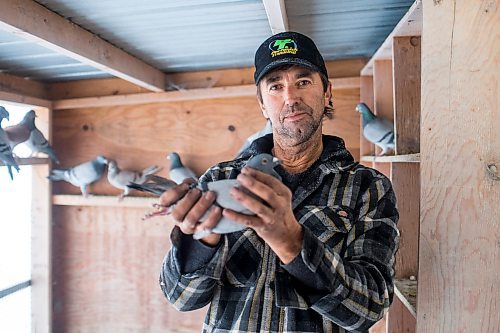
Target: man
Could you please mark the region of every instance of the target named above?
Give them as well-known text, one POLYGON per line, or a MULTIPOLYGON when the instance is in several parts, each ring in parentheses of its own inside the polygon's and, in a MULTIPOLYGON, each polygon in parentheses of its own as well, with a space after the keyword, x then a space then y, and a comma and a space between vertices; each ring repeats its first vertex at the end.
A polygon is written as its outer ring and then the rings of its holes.
POLYGON ((249 216, 219 208, 209 209, 209 218, 202 223, 197 222, 215 200, 214 192, 201 193, 186 182, 162 194, 160 205, 169 206, 177 202, 171 214, 176 224, 171 236, 173 245, 163 264, 160 281, 164 294, 178 310, 187 311, 210 305, 203 327, 203 332, 364 332, 382 317, 392 301, 393 293, 394 260, 399 235, 396 225, 398 217, 394 194, 389 180, 377 171, 355 163, 340 138, 322 135, 322 119, 331 109, 331 88, 323 59, 312 40, 298 32, 284 32, 267 39, 257 50, 255 58, 255 79, 260 107, 264 116, 271 120, 273 133, 258 139, 236 160, 222 163, 210 169, 199 180, 203 182, 236 177, 241 184, 266 202, 257 201, 236 188, 231 189, 231 195, 257 215, 249 216), (283 162, 276 168, 284 182, 254 169, 242 168, 250 156, 263 152, 270 153, 283 162), (249 227, 242 231, 224 235, 210 234, 199 241, 190 236, 196 231, 211 230, 222 215, 249 227))

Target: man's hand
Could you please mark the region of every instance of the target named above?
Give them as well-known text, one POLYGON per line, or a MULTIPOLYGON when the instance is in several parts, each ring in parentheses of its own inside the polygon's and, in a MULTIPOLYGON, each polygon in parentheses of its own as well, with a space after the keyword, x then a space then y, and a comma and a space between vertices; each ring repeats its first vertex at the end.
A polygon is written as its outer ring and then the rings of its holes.
MULTIPOLYGON (((221 216, 221 208, 217 206, 212 206, 216 197, 213 192, 206 192, 202 194, 198 188, 190 189, 190 185, 195 181, 192 179, 187 179, 180 184, 165 192, 159 197, 159 205, 171 208, 170 212, 172 217, 176 224, 184 234, 193 234, 196 232, 208 232, 216 226, 221 216), (203 223, 199 223, 200 219, 207 211, 209 211, 207 219, 203 223)), ((216 234, 210 234, 200 240, 209 245, 216 245, 220 239, 220 235, 216 234)))
POLYGON ((258 235, 268 244, 279 257, 283 263, 288 264, 300 253, 302 246, 303 231, 301 226, 296 219, 293 213, 292 206, 292 193, 281 181, 269 175, 251 168, 243 168, 240 174, 237 178, 241 185, 260 198, 269 204, 269 206, 253 198, 237 188, 231 189, 231 195, 244 206, 256 214, 256 216, 251 216, 240 214, 228 209, 223 209, 223 215, 228 218, 240 223, 244 224, 255 230, 258 235))

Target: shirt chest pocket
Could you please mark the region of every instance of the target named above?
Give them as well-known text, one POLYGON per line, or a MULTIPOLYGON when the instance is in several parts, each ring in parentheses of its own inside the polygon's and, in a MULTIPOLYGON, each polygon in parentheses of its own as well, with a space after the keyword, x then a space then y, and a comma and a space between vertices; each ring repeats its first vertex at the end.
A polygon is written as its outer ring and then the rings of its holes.
POLYGON ((299 210, 299 222, 311 231, 324 243, 334 243, 329 245, 334 246, 339 244, 346 236, 352 228, 353 224, 353 213, 349 206, 305 206, 299 210))

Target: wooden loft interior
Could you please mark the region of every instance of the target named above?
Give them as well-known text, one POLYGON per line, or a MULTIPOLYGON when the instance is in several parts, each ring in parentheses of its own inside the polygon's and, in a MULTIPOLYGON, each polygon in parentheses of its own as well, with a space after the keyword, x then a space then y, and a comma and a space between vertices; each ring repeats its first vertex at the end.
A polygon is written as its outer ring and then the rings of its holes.
MULTIPOLYGON (((500 325, 498 300, 498 224, 500 220, 498 174, 500 144, 498 106, 498 42, 499 24, 498 1, 469 2, 417 0, 409 9, 371 57, 327 61, 333 89, 335 116, 324 123, 324 132, 344 138, 348 148, 361 163, 379 170, 392 179, 398 202, 401 239, 396 262, 396 287, 394 301, 388 313, 371 329, 371 333, 428 332, 496 332, 500 325), (395 156, 379 156, 380 149, 363 138, 358 113, 353 111, 358 102, 364 102, 377 114, 393 121, 396 139, 395 156)), ((246 67, 165 73, 33 1, 0 2, 0 29, 96 67, 114 77, 53 82, 36 81, 0 71, 0 101, 34 107, 39 116, 38 123, 50 139, 64 166, 74 165, 100 154, 116 159, 125 168, 140 169, 155 164, 167 167, 166 153, 175 150, 199 174, 218 161, 230 159, 248 136, 265 124, 255 97, 252 67, 246 67)), ((169 247, 172 224, 168 220, 142 221, 142 217, 155 200, 137 193, 118 202, 117 190, 103 180, 92 186, 93 197, 83 198, 76 188, 64 183, 50 183, 46 178, 53 165, 46 157, 19 159, 20 164, 33 165, 32 290, 33 332, 167 331, 177 333, 199 332, 206 309, 181 314, 169 306, 159 290, 157 278, 162 259, 169 247)), ((263 1, 272 32, 290 29, 283 1, 263 1)))

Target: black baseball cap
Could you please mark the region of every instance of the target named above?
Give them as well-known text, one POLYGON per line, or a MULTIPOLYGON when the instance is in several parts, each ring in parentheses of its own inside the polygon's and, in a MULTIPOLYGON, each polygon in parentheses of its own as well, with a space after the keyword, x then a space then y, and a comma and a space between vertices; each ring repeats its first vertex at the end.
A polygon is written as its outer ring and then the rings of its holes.
POLYGON ((260 45, 255 54, 255 68, 254 79, 257 86, 264 75, 275 68, 284 65, 298 65, 306 67, 318 72, 328 78, 327 70, 323 59, 314 42, 309 37, 297 32, 288 31, 273 35, 260 45))

